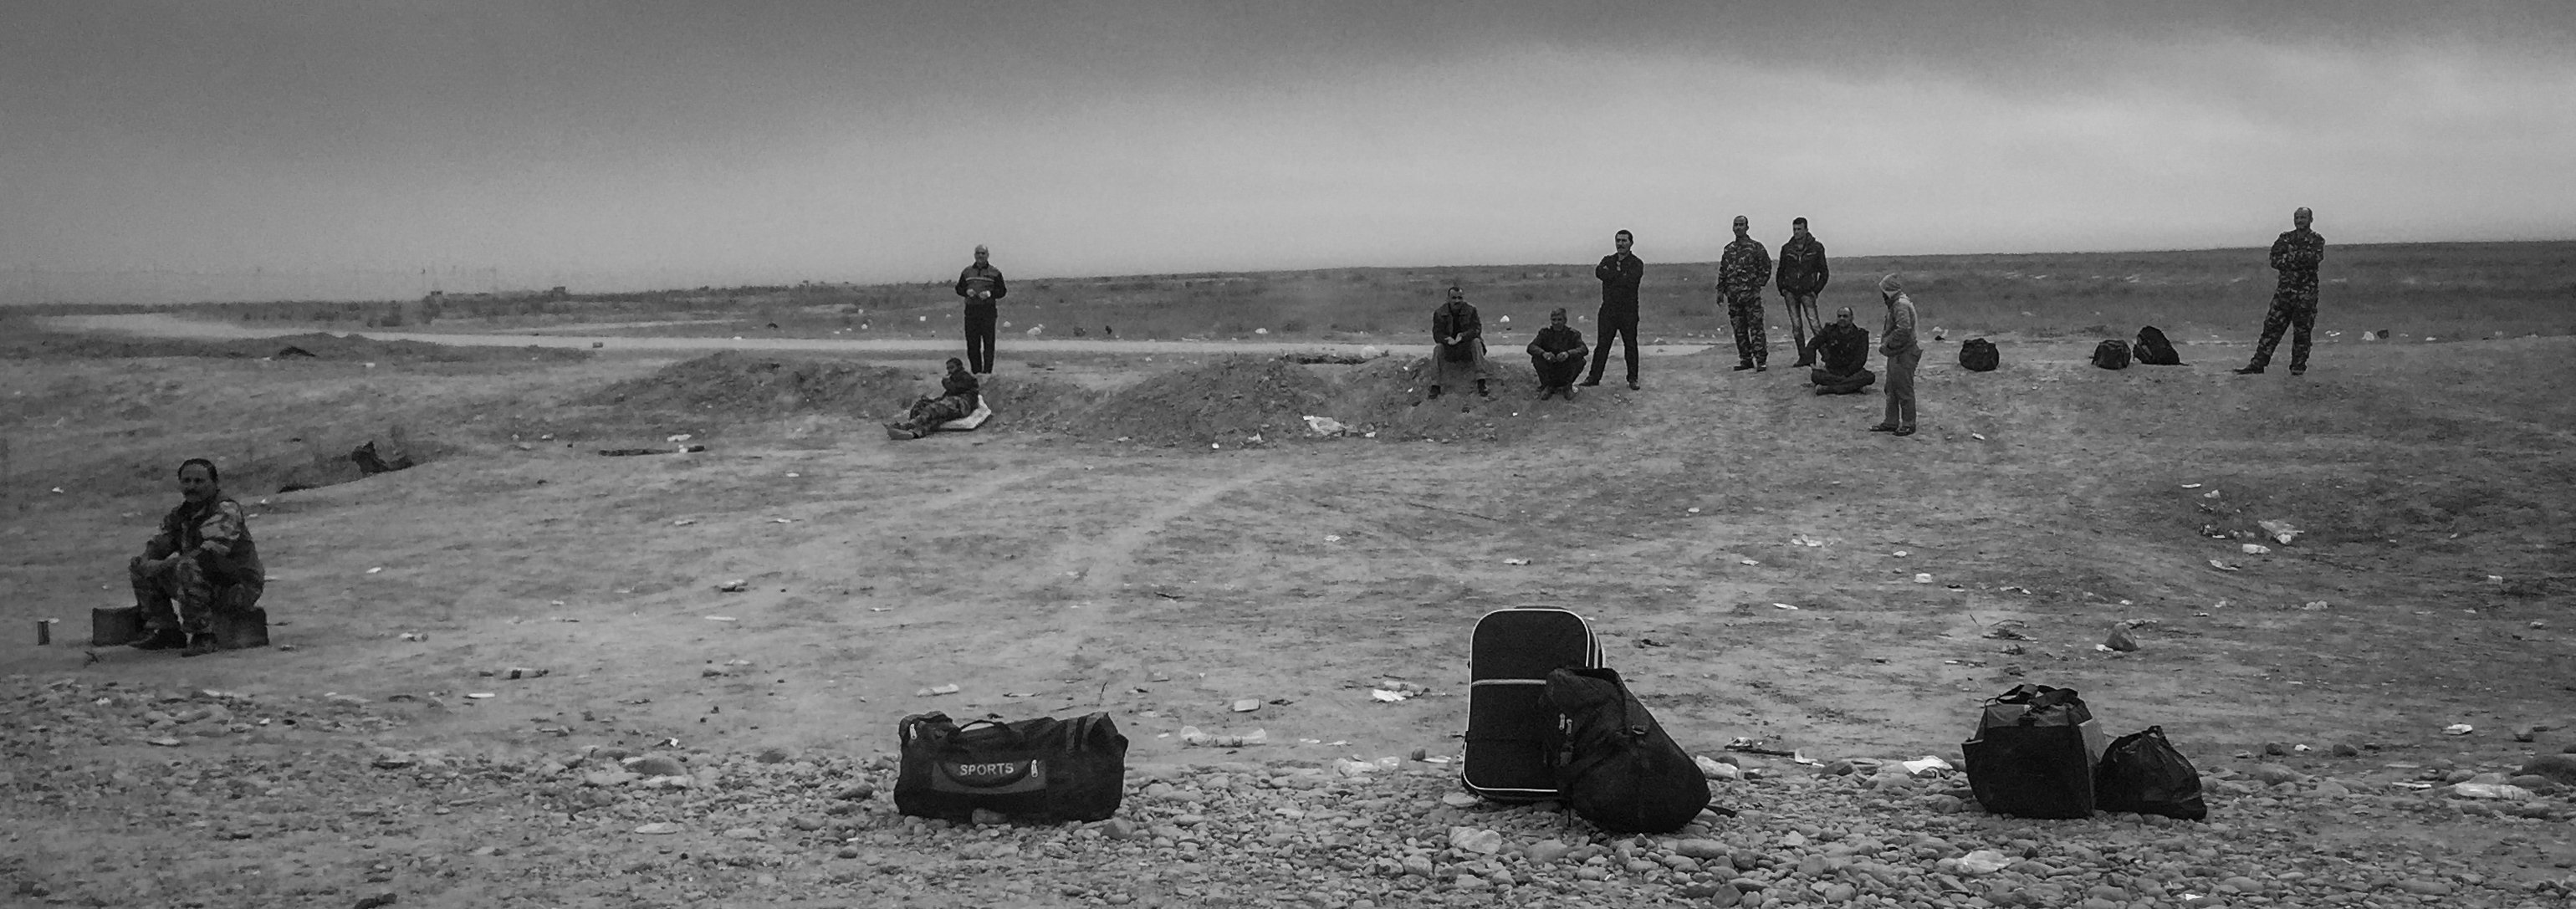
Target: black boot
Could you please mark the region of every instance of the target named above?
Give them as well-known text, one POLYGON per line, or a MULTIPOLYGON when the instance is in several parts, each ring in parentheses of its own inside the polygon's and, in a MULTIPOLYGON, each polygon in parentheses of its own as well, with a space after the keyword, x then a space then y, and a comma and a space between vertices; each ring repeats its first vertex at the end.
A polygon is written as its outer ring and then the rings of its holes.
POLYGON ((213 634, 188 634, 186 648, 181 652, 181 657, 191 657, 214 653, 218 648, 213 634))
POLYGON ((149 650, 160 650, 177 649, 187 646, 188 642, 186 635, 176 628, 162 627, 151 631, 144 637, 130 644, 136 649, 149 650))

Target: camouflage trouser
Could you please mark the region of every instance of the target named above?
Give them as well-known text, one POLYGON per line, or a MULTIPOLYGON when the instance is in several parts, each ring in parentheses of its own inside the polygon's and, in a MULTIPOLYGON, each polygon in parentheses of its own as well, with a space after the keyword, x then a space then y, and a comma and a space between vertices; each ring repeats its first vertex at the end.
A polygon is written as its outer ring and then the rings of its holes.
POLYGON ((973 412, 973 407, 967 404, 963 395, 933 398, 925 397, 916 401, 911 407, 904 422, 924 430, 936 429, 942 423, 967 416, 973 412))
POLYGON ((1768 344, 1761 296, 1758 291, 1742 299, 1730 299, 1727 304, 1728 312, 1741 362, 1756 365, 1767 365, 1768 344))
POLYGON ((190 634, 211 634, 215 614, 239 612, 254 608, 265 587, 259 578, 221 586, 214 583, 198 558, 183 558, 156 572, 145 571, 138 556, 129 562, 129 576, 146 629, 156 632, 174 630, 190 634))
POLYGON ((2266 316, 2262 332, 2250 364, 2257 367, 2267 366, 2285 330, 2290 330, 2292 341, 2290 366, 2294 369, 2304 369, 2308 362, 2311 346, 2311 335, 2318 304, 2314 297, 2294 294, 2282 294, 2276 296, 2266 316))

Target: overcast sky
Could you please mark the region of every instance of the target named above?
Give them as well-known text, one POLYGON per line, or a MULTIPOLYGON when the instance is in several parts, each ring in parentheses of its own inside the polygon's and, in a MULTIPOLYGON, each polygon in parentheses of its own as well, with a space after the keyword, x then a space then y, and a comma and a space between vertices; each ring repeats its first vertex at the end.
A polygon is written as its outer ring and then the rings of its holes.
POLYGON ((541 285, 550 274, 637 286, 948 277, 984 242, 1007 273, 1032 276, 1321 267, 1590 261, 1626 226, 1649 261, 1713 260, 1738 213, 1773 247, 1801 214, 1837 254, 2118 250, 2262 246, 2305 204, 2332 242, 2576 238, 2576 2, 2288 2, 1235 3, 521 2, 7 0, 0 13, 0 267, 333 270, 493 269, 541 285))

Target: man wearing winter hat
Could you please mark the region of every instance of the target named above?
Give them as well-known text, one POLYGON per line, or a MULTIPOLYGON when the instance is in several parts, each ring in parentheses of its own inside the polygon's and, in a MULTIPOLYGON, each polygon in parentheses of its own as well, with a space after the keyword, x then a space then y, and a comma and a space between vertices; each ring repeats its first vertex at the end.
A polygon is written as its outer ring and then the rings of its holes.
POLYGON ((1916 430, 1914 375, 1922 353, 1915 336, 1917 320, 1916 307, 1905 293, 1899 275, 1891 273, 1882 278, 1879 289, 1888 311, 1880 351, 1886 358, 1886 416, 1881 423, 1869 428, 1874 432, 1890 432, 1899 437, 1912 435, 1916 430))

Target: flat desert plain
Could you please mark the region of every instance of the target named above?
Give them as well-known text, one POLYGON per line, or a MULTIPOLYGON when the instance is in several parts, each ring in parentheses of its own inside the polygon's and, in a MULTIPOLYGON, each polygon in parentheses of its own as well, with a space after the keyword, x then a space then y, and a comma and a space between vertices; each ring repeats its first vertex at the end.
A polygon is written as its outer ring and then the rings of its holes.
POLYGON ((1522 326, 1497 331, 1495 396, 1422 399, 1418 357, 1300 365, 1268 347, 1002 354, 990 427, 895 443, 877 425, 931 381, 942 347, 866 352, 541 351, 307 339, 316 357, 275 359, 262 339, 150 342, 55 334, 0 361, 5 468, 0 895, 32 905, 352 906, 1144 905, 2565 906, 2576 891, 2576 779, 2521 774, 2576 740, 2576 408, 2569 336, 2441 342, 2322 342, 2308 375, 2239 376, 2260 299, 2234 339, 2184 343, 2184 367, 2091 368, 2092 338, 2003 332, 2000 371, 1958 369, 1956 333, 1928 346, 1918 436, 1871 434, 1881 398, 1812 396, 1803 371, 1734 372, 1731 349, 1647 357, 1642 392, 1608 383, 1572 401, 1533 401, 1522 326), (1674 836, 1611 836, 1552 806, 1455 805, 1471 628, 1487 611, 1554 606, 1587 615, 1616 667, 1680 745, 1743 769, 1712 784, 1716 811, 1674 836), (1910 778, 1895 761, 1958 754, 1983 700, 2024 681, 2078 689, 2113 736, 2158 725, 2201 771, 2207 823, 2126 814, 2043 822, 1983 814, 1956 770, 1910 778), (901 818, 889 802, 898 719, 929 710, 1016 718, 1108 711, 1130 740, 1127 802, 1111 823, 956 827, 901 818), (121 567, 176 498, 170 468, 194 454, 219 457, 268 563, 272 647, 200 657, 85 645, 91 608, 128 604, 121 567), (342 455, 367 440, 422 463, 362 479, 342 455), (621 758, 675 759, 684 775, 651 779, 621 758), (1193 747, 1188 728, 1265 742, 1193 747), (610 457, 601 450, 684 445, 704 452, 610 457), (1333 417, 1348 434, 1316 435, 1303 416, 1333 417), (2097 647, 2125 626, 2136 650, 2097 647))

